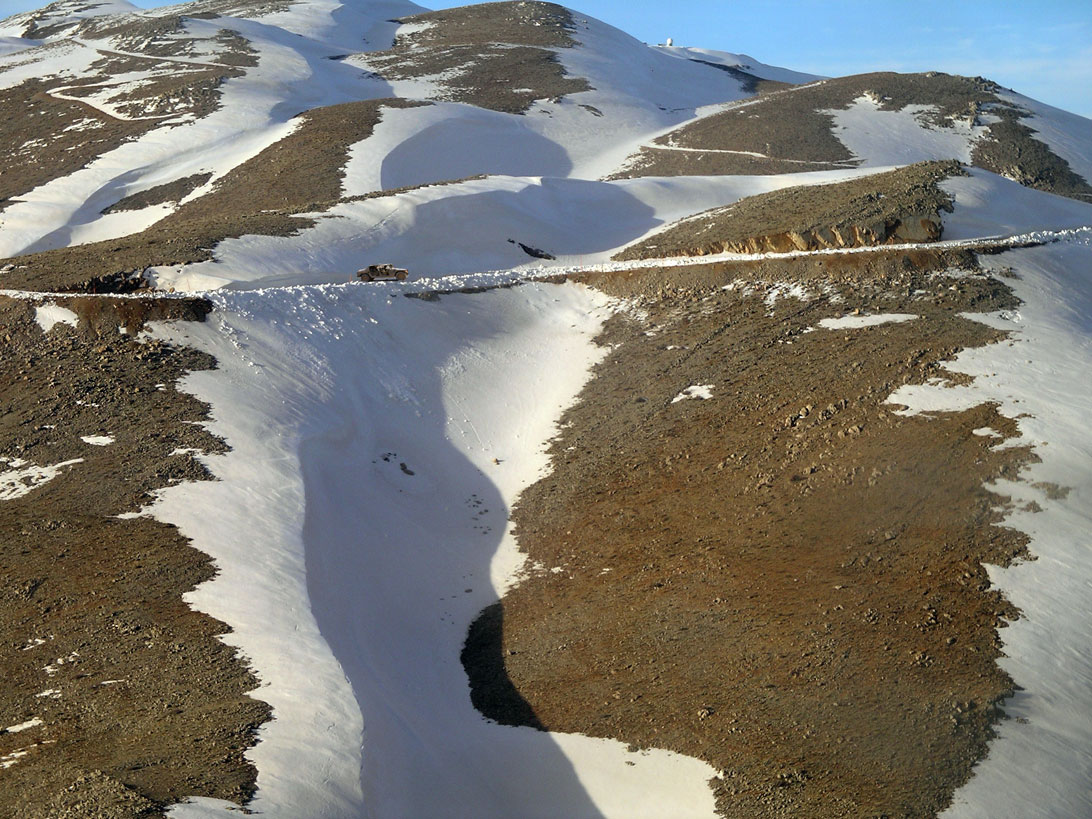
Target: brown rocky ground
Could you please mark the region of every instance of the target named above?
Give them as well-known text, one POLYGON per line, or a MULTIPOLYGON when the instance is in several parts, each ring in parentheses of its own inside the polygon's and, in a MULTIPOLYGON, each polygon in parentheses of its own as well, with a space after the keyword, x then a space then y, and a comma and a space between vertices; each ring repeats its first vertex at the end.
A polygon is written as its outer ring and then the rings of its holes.
POLYGON ((836 167, 853 161, 852 155, 833 132, 833 117, 825 111, 848 109, 860 96, 869 95, 878 101, 881 110, 898 111, 909 105, 928 105, 936 108, 928 118, 932 127, 947 128, 958 120, 980 123, 979 116, 988 113, 1001 120, 988 126, 990 135, 977 143, 972 153, 973 165, 1013 178, 1030 187, 1083 200, 1092 199, 1092 184, 1073 172, 1068 163, 1035 138, 1032 130, 1022 122, 1029 114, 996 95, 1003 89, 988 80, 937 73, 903 74, 880 72, 833 79, 770 93, 717 114, 694 121, 657 140, 660 145, 711 151, 740 151, 760 154, 768 160, 754 163, 728 155, 716 157, 688 152, 657 150, 654 144, 630 159, 614 178, 723 172, 711 169, 723 164, 725 173, 781 173, 787 159, 836 167))
POLYGON ((974 255, 923 250, 585 275, 589 284, 635 300, 635 311, 610 320, 599 340, 611 350, 563 420, 550 450, 552 471, 523 493, 514 512, 516 534, 533 570, 473 626, 463 653, 475 703, 487 716, 505 722, 621 739, 640 747, 666 748, 704 759, 723 773, 712 781, 721 815, 733 817, 932 816, 944 807, 981 757, 1011 681, 998 668, 998 629, 1018 613, 990 587, 983 562, 1004 564, 1025 553, 1025 536, 1001 526, 1003 500, 983 487, 998 474, 1012 476, 1032 454, 1022 449, 999 450, 973 430, 988 427, 1012 436, 1015 425, 987 404, 962 413, 903 417, 885 400, 897 386, 945 376, 944 363, 961 349, 998 341, 999 334, 960 315, 1016 304, 1005 282, 976 273, 974 255), (858 329, 820 329, 819 320, 854 311, 915 313, 917 320, 858 329), (675 400, 691 385, 710 385, 711 398, 675 400), (777 290, 790 282, 813 294, 804 302, 777 290))
POLYGON ((256 772, 243 756, 270 709, 247 695, 257 684, 244 663, 218 639, 226 626, 187 607, 181 596, 214 573, 211 563, 174 528, 148 517, 118 518, 148 505, 155 490, 183 481, 210 478, 191 453, 223 451, 224 445, 198 426, 208 408, 174 386, 185 372, 215 365, 205 354, 135 338, 145 319, 202 320, 209 307, 198 300, 58 298, 80 317, 78 329, 60 323, 44 333, 35 322, 32 302, 0 297, 0 329, 5 345, 0 374, 0 474, 23 462, 42 466, 67 463, 56 477, 22 496, 0 500, 0 559, 5 577, 0 597, 0 713, 0 766, 0 815, 20 819, 157 816, 166 805, 196 794, 244 802, 253 792, 256 772), (109 445, 91 445, 80 436, 112 436, 109 445))
POLYGON ((102 211, 104 214, 137 210, 160 204, 171 203, 176 204, 195 190, 208 182, 212 175, 210 171, 177 179, 125 197, 102 211))
MULTIPOLYGON (((225 29, 212 41, 218 50, 207 64, 185 64, 161 58, 165 55, 187 55, 194 42, 188 39, 168 39, 163 35, 180 31, 181 17, 148 20, 127 16, 86 23, 84 35, 115 36, 130 48, 146 50, 150 56, 125 55, 103 50, 87 75, 74 82, 70 77, 44 75, 0 91, 0 109, 20 112, 0 122, 0 143, 11 148, 0 156, 0 208, 42 184, 77 171, 115 148, 184 115, 207 116, 219 107, 221 83, 257 63, 254 53, 246 39, 225 29), (109 105, 122 116, 118 117, 82 100, 93 95, 109 97, 109 105), (117 77, 139 75, 140 79, 117 88, 117 77), (103 32, 93 30, 93 25, 103 26, 103 32)), ((53 51, 84 47, 61 41, 18 53, 16 63, 45 60, 53 51)))
POLYGON ((391 50, 355 56, 354 60, 386 78, 395 80, 434 78, 444 91, 437 99, 466 103, 497 111, 516 114, 525 113, 537 99, 554 99, 591 88, 584 78, 567 76, 553 49, 572 47, 574 23, 571 13, 561 5, 539 2, 488 3, 420 14, 400 19, 401 23, 429 25, 425 28, 398 37, 391 50))
POLYGON ((0 211, 21 195, 60 176, 68 175, 122 144, 143 134, 156 124, 150 121, 128 121, 112 118, 81 102, 54 98, 47 92, 58 83, 33 80, 11 88, 0 90, 0 110, 21 112, 19 116, 0 117, 0 143, 10 148, 0 153, 0 211))
POLYGON ((952 211, 951 197, 939 188, 938 183, 952 176, 966 174, 957 161, 920 163, 895 170, 845 182, 794 187, 746 198, 728 207, 716 208, 678 222, 614 255, 615 260, 630 260, 709 255, 725 252, 756 253, 937 241, 942 235, 941 211, 952 211))

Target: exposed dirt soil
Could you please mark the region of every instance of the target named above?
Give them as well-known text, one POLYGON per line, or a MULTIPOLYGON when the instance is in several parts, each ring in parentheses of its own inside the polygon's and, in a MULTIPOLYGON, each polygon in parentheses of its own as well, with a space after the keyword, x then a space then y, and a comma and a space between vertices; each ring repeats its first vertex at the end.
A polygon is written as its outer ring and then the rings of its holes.
POLYGON ((942 233, 940 211, 952 211, 952 198, 938 187, 939 181, 965 173, 957 161, 920 163, 892 171, 844 182, 812 186, 800 186, 748 197, 730 206, 717 208, 677 222, 664 230, 615 254, 614 260, 627 260, 709 255, 725 252, 752 253, 882 245, 886 243, 929 242, 938 240, 942 233))
POLYGON ((506 44, 548 48, 566 48, 574 45, 573 33, 575 25, 571 12, 561 5, 533 0, 527 2, 502 2, 484 3, 424 13, 400 19, 404 23, 428 24, 428 28, 401 36, 398 40, 409 46, 433 46, 506 44))
POLYGON ((574 24, 571 13, 560 5, 538 2, 504 2, 483 4, 404 17, 399 22, 428 26, 398 37, 392 49, 353 58, 385 78, 395 80, 430 78, 444 90, 436 99, 462 102, 501 112, 524 114, 536 100, 551 99, 591 89, 585 78, 567 76, 553 49, 572 47, 574 24))
POLYGON ((698 120, 683 126, 658 140, 659 144, 678 147, 753 152, 772 159, 786 159, 822 163, 845 163, 853 160, 852 153, 832 134, 833 120, 832 115, 817 113, 822 110, 848 106, 857 97, 846 94, 831 94, 832 99, 817 95, 816 89, 825 90, 826 82, 766 95, 743 105, 698 120), (844 106, 837 106, 834 101, 844 101, 844 106))
MULTIPOLYGON (((1000 122, 989 125, 989 135, 977 144, 971 155, 975 166, 1015 178, 1030 187, 1084 200, 1092 198, 1092 185, 1073 172, 1068 163, 1035 138, 1033 131, 1021 122, 1029 113, 996 96, 1003 89, 988 80, 937 73, 903 74, 880 72, 833 79, 764 95, 758 99, 685 125, 656 141, 661 145, 700 149, 755 152, 773 160, 795 160, 816 163, 847 163, 854 158, 833 132, 833 117, 824 111, 848 109, 857 98, 867 95, 877 100, 881 110, 898 111, 910 105, 932 105, 936 110, 922 115, 933 128, 949 127, 958 120, 979 124, 984 113, 1000 118, 1000 122)), ((714 160, 672 156, 651 146, 631 158, 615 178, 677 174, 692 162, 704 162, 703 168, 715 167, 714 160)), ((732 165, 727 158, 715 160, 734 173, 767 173, 768 164, 756 163, 749 172, 746 164, 732 165)))
POLYGON ((523 493, 513 513, 517 536, 531 568, 522 582, 473 625, 463 654, 476 706, 495 721, 620 739, 640 747, 667 748, 706 760, 722 773, 712 781, 720 814, 730 817, 930 816, 942 809, 982 755, 1011 682, 995 665, 1000 653, 996 629, 1018 613, 991 587, 982 563, 1006 564, 1025 552, 1026 537, 1000 525, 1004 501, 983 486, 998 475, 1014 476, 1031 453, 973 433, 984 426, 1012 436, 1015 424, 987 405, 963 413, 902 417, 885 401, 897 386, 945 376, 943 366, 958 350, 997 341, 1000 334, 959 314, 1014 306, 1016 301, 1003 282, 971 271, 951 275, 953 261, 973 268, 973 255, 924 251, 833 257, 585 275, 583 280, 636 302, 633 312, 610 320, 598 341, 610 349, 550 445, 551 472, 523 493), (915 313, 917 320, 858 329, 821 329, 818 322, 854 311, 915 313), (697 384, 708 388, 709 399, 680 397, 697 384), (812 294, 803 302, 785 292, 791 282, 812 294))
POLYGON ((0 276, 0 287, 35 290, 94 292, 118 290, 116 282, 132 278, 124 274, 139 273, 149 266, 193 263, 212 259, 214 246, 224 239, 246 235, 291 235, 314 223, 296 214, 324 211, 341 200, 341 183, 350 146, 369 136, 380 119, 383 107, 407 107, 424 104, 397 98, 343 104, 315 109, 302 115, 299 129, 226 174, 211 193, 191 201, 145 231, 120 238, 20 256, 7 261, 16 267, 0 276))
POLYGON ((177 203, 198 188, 207 183, 212 175, 210 171, 185 177, 168 182, 125 197, 102 211, 104 214, 138 210, 160 204, 171 203, 177 203))
POLYGON ((0 328, 6 351, 0 363, 0 472, 62 464, 56 477, 43 483, 26 476, 29 494, 0 500, 0 555, 5 581, 0 597, 1 724, 0 729, 0 814, 15 819, 159 816, 166 805, 196 794, 243 802, 253 793, 256 772, 243 756, 270 709, 247 695, 258 683, 241 660, 218 639, 226 626, 187 607, 181 596, 215 573, 209 558, 192 548, 175 528, 147 517, 119 518, 150 503, 157 488, 210 477, 193 452, 221 452, 225 446, 197 424, 207 417, 207 407, 174 386, 185 372, 214 366, 214 360, 194 351, 135 339, 145 319, 202 320, 209 307, 199 300, 104 299, 74 297, 55 300, 80 316, 78 329, 62 323, 43 333, 34 319, 33 303, 0 297, 0 328))

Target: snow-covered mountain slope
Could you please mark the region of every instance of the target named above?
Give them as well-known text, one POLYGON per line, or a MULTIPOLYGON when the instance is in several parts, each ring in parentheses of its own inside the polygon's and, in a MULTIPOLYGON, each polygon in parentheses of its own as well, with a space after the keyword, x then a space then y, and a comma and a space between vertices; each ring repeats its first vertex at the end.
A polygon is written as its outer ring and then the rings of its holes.
MULTIPOLYGON (((622 743, 498 726, 481 719, 464 695, 453 701, 450 692, 467 688, 459 654, 468 622, 513 578, 521 563, 514 538, 505 534, 506 509, 544 467, 544 455, 526 442, 544 440, 601 353, 589 340, 611 311, 610 299, 580 286, 529 285, 491 292, 484 298, 456 294, 436 302, 401 298, 375 288, 342 285, 217 295, 221 319, 171 337, 212 351, 223 366, 208 378, 195 374, 188 386, 224 408, 250 406, 254 413, 228 412, 215 430, 236 443, 224 462, 213 467, 223 483, 185 485, 165 495, 156 511, 208 546, 223 569, 218 580, 201 588, 193 603, 236 625, 232 639, 261 667, 279 716, 256 752, 260 793, 253 807, 270 815, 335 817, 433 815, 484 817, 580 815, 657 816, 676 808, 686 816, 712 815, 708 765, 663 752, 629 752, 622 743), (256 573, 247 535, 258 517, 267 557, 256 573), (281 590, 274 594, 235 595, 241 586, 281 590)), ((204 810, 182 807, 172 816, 207 816, 204 810)))
MULTIPOLYGON (((188 387, 218 410, 215 431, 232 443, 233 451, 211 465, 221 482, 178 487, 164 495, 155 513, 179 525, 218 560, 224 573, 194 597, 194 603, 233 624, 236 642, 261 672, 278 715, 254 753, 260 771, 256 809, 347 816, 442 812, 446 815, 706 816, 713 810, 699 798, 712 771, 656 752, 633 757, 620 746, 576 736, 557 736, 487 724, 447 693, 464 688, 457 654, 470 618, 511 584, 521 568, 515 541, 503 532, 506 510, 544 465, 537 447, 600 355, 587 341, 617 305, 583 288, 530 285, 423 301, 400 295, 434 287, 507 283, 511 277, 497 274, 407 285, 329 285, 215 293, 216 322, 168 335, 215 354, 222 367, 192 377, 188 387), (263 521, 262 543, 276 558, 255 578, 246 536, 256 519, 263 521), (299 601, 270 612, 266 595, 234 595, 230 590, 255 587, 293 590, 299 601), (363 727, 363 758, 338 756, 356 741, 326 729, 326 718, 351 734, 363 727), (299 705, 319 696, 348 714, 318 713, 299 705), (312 613, 304 630, 293 613, 298 606, 312 613), (254 465, 278 464, 273 474, 254 465)), ((1089 726, 1062 716, 1071 708, 1082 714, 1088 688, 1072 684, 1069 673, 1088 680, 1087 668, 1032 659, 1047 650, 1054 657, 1088 641, 1087 627, 1066 614, 1079 590, 1090 569, 1075 551, 1091 467, 1079 430, 1082 372, 1089 367, 1087 320, 1092 313, 1078 260, 1087 255, 1087 231, 1080 238, 996 258, 999 270, 1014 262, 1030 312, 988 317, 1007 329, 1016 322, 1016 341, 960 358, 958 368, 986 379, 965 391, 932 384, 895 393, 891 401, 924 413, 1000 399, 1018 416, 1031 410, 1036 420, 1021 423, 1029 442, 1051 441, 1037 479, 1074 488, 1075 498, 1044 500, 1047 484, 1009 486, 1029 506, 1046 505, 1031 521, 1034 578, 1019 566, 997 577, 1030 618, 1006 637, 1009 667, 1023 689, 1016 708, 1031 721, 1010 726, 948 816, 988 816, 1014 798, 1022 805, 1055 804, 1051 816, 1079 815, 1089 804, 1081 794, 1089 726), (1050 776, 1028 777, 1029 759, 1041 759, 1050 776), (1068 318, 1056 326, 1051 311, 1065 301, 1068 318), (1043 364, 1020 376, 1027 355, 1043 364)), ((980 172, 946 184, 957 198, 953 224, 967 233, 1007 234, 1051 197, 980 172), (998 205, 1006 193, 1027 204, 998 205)), ((178 817, 208 817, 227 807, 199 800, 171 812, 178 817)), ((1067 224, 1089 206, 1061 199, 1067 224)))
POLYGON ((608 261, 617 249, 689 214, 758 193, 793 185, 820 184, 833 178, 861 175, 859 171, 804 174, 799 177, 754 177, 725 180, 700 177, 669 183, 656 178, 609 183, 557 178, 489 177, 337 205, 296 235, 279 237, 246 236, 221 242, 212 261, 183 265, 149 267, 148 274, 160 287, 184 290, 345 281, 347 272, 378 262, 391 262, 420 276, 437 276, 506 269, 540 270, 552 266, 592 265, 608 261), (520 247, 520 243, 548 253, 555 261, 536 260, 520 247))
POLYGON ((1089 201, 1092 197, 1087 156, 1092 146, 1092 125, 1088 120, 1037 104, 981 78, 966 78, 933 73, 910 75, 879 73, 823 80, 765 95, 756 100, 709 114, 653 141, 629 159, 616 176, 704 173, 787 173, 795 163, 813 166, 906 164, 926 160, 959 159, 1036 188, 1089 201))
POLYGON ((462 100, 475 106, 440 106, 402 115, 395 135, 401 163, 416 168, 412 173, 373 168, 384 187, 448 180, 481 173, 595 177, 621 160, 638 141, 692 116, 696 107, 743 96, 738 79, 708 66, 662 55, 601 23, 559 12, 545 46, 518 45, 520 40, 538 43, 545 28, 535 18, 516 15, 500 50, 458 12, 443 12, 437 21, 410 22, 394 50, 384 51, 396 29, 395 16, 416 20, 413 3, 313 3, 261 4, 222 12, 257 17, 217 17, 215 7, 200 3, 123 16, 98 16, 87 22, 59 7, 45 27, 32 14, 10 19, 5 29, 16 35, 44 33, 45 45, 10 55, 0 65, 0 80, 10 105, 29 105, 47 114, 48 126, 11 134, 13 149, 0 194, 8 200, 0 255, 12 255, 135 233, 166 215, 160 204, 118 218, 101 212, 121 199, 200 172, 209 178, 189 199, 210 191, 227 172, 292 132, 296 115, 319 106, 384 97, 462 100), (489 102, 497 78, 471 73, 454 88, 458 66, 490 65, 485 52, 505 55, 505 70, 528 75, 538 65, 548 73, 541 86, 518 92, 518 106, 489 102), (474 153, 435 150, 436 143, 475 146, 474 153), (477 105, 501 108, 492 118, 477 105), (428 44, 416 42, 430 32, 428 44))
POLYGON ((776 84, 800 85, 824 79, 819 76, 765 64, 747 55, 700 48, 661 45, 656 48, 661 51, 683 59, 692 60, 728 69, 747 77, 753 78, 750 82, 759 81, 776 84))
MULTIPOLYGON (((43 379, 39 392, 0 414, 0 470, 13 488, 27 475, 51 476, 77 460, 35 461, 36 436, 62 436, 49 395, 62 370, 40 354, 88 347, 99 391, 73 400, 99 409, 127 399, 106 344, 130 344, 138 374, 152 339, 200 352, 182 387, 211 408, 205 426, 227 446, 196 456, 215 480, 194 482, 156 464, 148 505, 107 523, 149 515, 176 526, 219 571, 185 598, 250 665, 273 715, 229 735, 222 758, 255 766, 227 796, 271 817, 730 816, 760 802, 771 815, 1003 814, 1008 804, 1058 817, 1088 814, 1092 633, 1078 610, 1092 563, 1082 557, 1092 466, 1083 426, 1092 356, 1092 299, 1086 279, 1092 215, 1091 123, 976 78, 880 73, 827 80, 718 50, 647 45, 577 10, 542 2, 500 2, 432 12, 410 0, 204 0, 145 11, 124 1, 64 0, 0 22, 0 315, 27 338, 0 374, 12 392, 43 379), (590 496, 571 499, 580 522, 556 537, 566 548, 606 554, 589 587, 632 581, 639 596, 597 613, 568 586, 546 607, 611 623, 654 612, 652 687, 627 691, 625 658, 595 656, 587 641, 529 641, 572 679, 617 675, 619 683, 586 700, 589 721, 550 731, 516 691, 518 721, 482 717, 462 651, 479 616, 532 576, 563 584, 575 574, 563 552, 551 564, 528 561, 511 516, 525 491, 594 451, 602 420, 632 419, 630 433, 666 423, 647 451, 600 440, 610 458, 585 466, 590 496), (826 492, 848 517, 903 464, 872 437, 901 426, 951 422, 931 473, 971 472, 1017 446, 999 487, 974 481, 931 568, 896 577, 910 522, 816 533, 805 559, 781 543, 717 554, 721 539, 634 521, 648 479, 664 497, 709 488, 747 502, 722 523, 761 542, 768 520, 792 521, 809 494, 826 492), (892 743, 914 743, 922 777, 867 794, 845 787, 837 752, 839 715, 867 713, 840 686, 911 679, 922 699, 910 704, 866 688, 905 721, 878 738, 874 784, 899 775, 892 743), (788 647, 744 635, 731 645, 705 645, 707 631, 737 621, 772 630, 783 614, 775 605, 747 616, 730 594, 755 551, 766 561, 746 595, 755 598, 765 577, 790 573, 796 602, 815 603, 788 647), (656 707, 667 678, 685 673, 677 647, 745 669, 737 689, 687 690, 684 719, 666 725, 656 707), (982 563, 1021 556, 992 551, 1001 521, 1019 527, 1037 564, 988 571, 1025 616, 994 632, 1014 612, 989 585, 982 563), (999 691, 963 695, 996 671, 998 639, 1024 722, 1005 722, 989 743, 999 691), (571 447, 556 445, 592 382, 618 376, 571 447), (1010 440, 993 452, 982 441, 995 432, 941 414, 997 407, 1010 440), (741 417, 755 452, 733 451, 700 466, 741 417), (815 713, 781 711, 777 685, 796 695, 814 685, 815 713), (189 295, 202 321, 144 323, 189 295), (652 364, 621 373, 609 357, 635 340, 652 364), (409 270, 405 281, 356 281, 358 268, 386 264, 409 270), (630 525, 639 560, 606 537, 630 525), (869 673, 838 677, 848 656, 867 658, 869 673), (944 370, 952 361, 970 380, 953 390, 944 370), (905 640, 898 657, 876 635, 882 629, 905 640), (108 294, 69 309, 62 293, 108 294), (735 713, 747 685, 756 714, 735 713), (966 316, 989 306, 989 332, 966 316), (785 459, 746 471, 781 446, 785 459), (865 593, 904 595, 874 606, 865 593), (820 566, 822 538, 836 558, 820 566), (969 631, 941 637, 951 620, 969 631)), ((158 790, 133 771, 170 777, 140 755, 88 760, 121 802, 135 793, 182 819, 231 816, 240 808, 191 775, 158 790)), ((11 744, 38 716, 27 711, 1 732, 0 767, 25 771, 61 744, 11 744)), ((88 689, 33 686, 12 683, 20 709, 85 696, 88 689)), ((74 762, 50 766, 60 816, 74 762)), ((174 386, 148 379, 130 394, 158 400, 174 386)), ((70 524, 57 518, 39 527, 53 539, 70 524)), ((17 595, 36 606, 37 575, 17 595)))
POLYGON ((717 111, 768 84, 812 79, 735 54, 643 45, 622 32, 562 7, 534 3, 490 5, 425 13, 411 3, 325 3, 192 4, 145 12, 69 3, 6 20, 5 33, 43 37, 43 45, 0 58, 0 77, 7 103, 42 111, 33 133, 9 120, 13 149, 0 173, 0 195, 6 197, 0 254, 11 257, 90 244, 87 252, 32 260, 28 267, 72 270, 74 284, 146 269, 165 287, 212 286, 237 281, 341 281, 362 264, 389 260, 423 276, 524 265, 518 241, 572 261, 599 261, 662 224, 784 184, 786 173, 886 166, 948 156, 978 163, 1021 181, 1079 192, 1084 182, 1066 163, 1086 171, 1088 144, 1079 119, 1043 108, 1034 118, 999 97, 991 84, 943 76, 870 75, 775 89, 741 108, 717 111), (341 195, 249 198, 247 185, 302 125, 292 144, 299 164, 341 179, 341 195), (432 104, 384 108, 377 124, 335 156, 314 151, 322 125, 302 114, 332 105, 395 97, 432 104), (726 157, 739 173, 778 158, 770 181, 705 183, 696 178, 632 187, 596 183, 640 149, 668 162, 636 173, 719 174, 726 157), (416 241, 400 249, 388 239, 464 207, 473 207, 485 230, 469 235, 449 219, 426 231, 435 245, 460 248, 438 256, 416 241), (538 176, 531 188, 551 189, 559 179, 581 180, 553 199, 564 206, 556 219, 536 209, 537 228, 523 219, 529 209, 511 196, 538 176), (278 257, 271 268, 239 270, 237 249, 267 247, 278 257), (488 178, 368 202, 340 200, 484 175, 488 178), (202 199, 223 194, 231 186, 233 217, 211 225, 202 199), (1016 166, 982 160, 991 144, 1002 159, 1016 129, 1022 149, 1016 166), (597 226, 605 204, 633 200, 631 207, 612 207, 611 228, 584 238, 580 225, 597 226), (288 215, 323 212, 316 225, 270 218, 282 209, 288 215), (165 247, 164 238, 182 233, 194 237, 185 251, 165 247), (1025 119, 1037 124, 1057 153, 1029 137, 1025 119), (1026 168, 1029 158, 1045 157, 1046 171, 1026 168), (507 73, 523 77, 521 87, 504 81, 507 73), (126 236, 121 254, 107 243, 126 236))

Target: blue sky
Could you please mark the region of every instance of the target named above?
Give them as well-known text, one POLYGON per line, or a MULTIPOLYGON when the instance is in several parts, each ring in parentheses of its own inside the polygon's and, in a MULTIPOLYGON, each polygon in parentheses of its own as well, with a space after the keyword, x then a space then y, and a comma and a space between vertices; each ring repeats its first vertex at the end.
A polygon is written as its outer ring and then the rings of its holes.
POLYGON ((788 0, 676 0, 672 2, 627 2, 623 0, 567 0, 567 5, 612 24, 647 42, 662 42, 672 36, 675 44, 745 53, 757 60, 798 70, 833 76, 881 70, 908 72, 934 70, 967 75, 980 75, 1039 100, 1092 118, 1092 0, 889 0, 885 2, 788 0))
MULTIPOLYGON (((888 0, 884 2, 853 0, 767 0, 676 0, 672 3, 625 0, 565 0, 566 5, 616 26, 647 42, 661 42, 671 36, 676 44, 744 53, 758 60, 798 70, 834 76, 880 70, 911 71, 938 70, 953 73, 984 76, 1039 100, 1092 118, 1092 0, 888 0)), ((0 17, 45 4, 40 0, 0 0, 0 17)), ((452 7, 465 2, 424 2, 430 8, 452 7)), ((136 0, 141 6, 164 5, 154 0, 136 0)))

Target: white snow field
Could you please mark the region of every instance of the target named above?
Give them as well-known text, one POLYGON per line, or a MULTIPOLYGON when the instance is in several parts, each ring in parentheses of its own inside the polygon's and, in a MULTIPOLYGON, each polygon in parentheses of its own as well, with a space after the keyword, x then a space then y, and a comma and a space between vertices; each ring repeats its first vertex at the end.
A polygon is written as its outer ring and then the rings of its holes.
POLYGON ((930 127, 921 116, 933 110, 932 106, 912 105, 897 111, 888 111, 880 108, 879 100, 868 96, 862 96, 854 101, 849 109, 824 111, 834 119, 833 133, 847 148, 854 157, 871 166, 904 165, 926 160, 954 158, 966 163, 970 163, 973 144, 987 132, 987 128, 958 121, 947 127, 930 127))
MULTIPOLYGON (((563 408, 571 403, 602 351, 589 341, 613 306, 603 295, 576 285, 529 284, 478 294, 445 295, 437 302, 403 297, 400 287, 350 284, 212 294, 218 309, 207 325, 172 326, 166 335, 215 354, 221 368, 188 376, 185 387, 213 405, 211 430, 229 441, 231 453, 205 459, 220 481, 183 485, 164 491, 153 513, 175 524, 216 560, 221 574, 191 594, 190 603, 233 625, 227 639, 252 660, 275 714, 250 754, 259 770, 254 810, 275 817, 536 816, 713 816, 712 767, 666 751, 628 752, 624 743, 494 725, 473 709, 459 655, 469 624, 517 576, 523 562, 507 529, 508 508, 520 490, 539 477, 546 465, 543 449, 563 408)), ((178 817, 219 815, 228 805, 201 799, 171 810, 178 817)))
MULTIPOLYGON (((678 220, 754 195, 793 186, 828 184, 892 170, 895 165, 764 176, 652 177, 607 182, 556 178, 498 176, 412 190, 379 198, 343 203, 320 215, 315 226, 286 237, 248 235, 219 243, 210 262, 149 268, 149 274, 160 289, 195 290, 344 282, 367 263, 388 262, 409 270, 411 278, 468 275, 485 271, 550 272, 634 267, 635 263, 611 263, 609 259, 623 247, 645 239, 678 220), (530 258, 515 241, 539 248, 557 257, 554 262, 530 258)), ((969 177, 956 177, 941 183, 956 201, 953 214, 942 213, 945 241, 966 241, 1092 226, 1092 205, 1030 189, 979 168, 968 168, 969 177)), ((720 254, 709 259, 745 258, 738 254, 720 254)), ((442 142, 437 142, 430 153, 442 154, 442 142)), ((354 176, 348 175, 345 186, 350 190, 354 176)))
MULTIPOLYGON (((885 169, 869 169, 770 176, 644 178, 609 182, 557 178, 491 177, 340 204, 321 216, 316 225, 290 237, 245 236, 220 242, 211 261, 179 266, 154 267, 149 271, 160 289, 199 290, 228 286, 240 288, 290 284, 343 282, 366 263, 389 262, 409 270, 412 278, 467 274, 484 271, 604 264, 618 250, 681 218, 749 196, 791 186, 845 180, 885 169), (509 239, 542 249, 557 257, 557 264, 534 260, 509 239)), ((434 152, 442 151, 442 143, 435 144, 434 152)))

